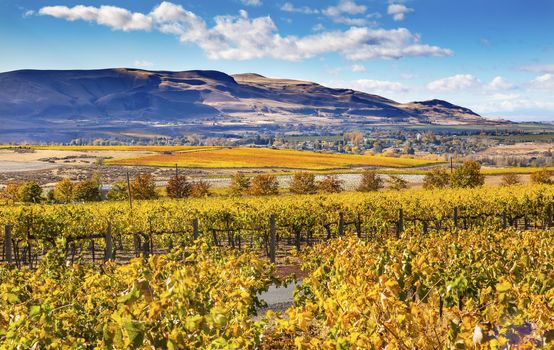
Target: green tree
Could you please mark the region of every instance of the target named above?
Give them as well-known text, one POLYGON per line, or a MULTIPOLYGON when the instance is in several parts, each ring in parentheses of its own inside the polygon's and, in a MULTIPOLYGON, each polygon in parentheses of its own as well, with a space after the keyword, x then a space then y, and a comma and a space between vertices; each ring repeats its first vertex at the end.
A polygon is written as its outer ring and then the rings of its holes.
POLYGON ((471 188, 481 186, 484 184, 485 176, 479 172, 481 167, 479 163, 474 161, 466 161, 459 167, 454 171, 451 177, 451 183, 452 187, 465 188, 471 188))
POLYGON ((124 182, 116 182, 112 184, 111 189, 107 192, 106 196, 106 199, 111 201, 128 200, 128 191, 127 184, 124 182))
POLYGON ((406 180, 399 176, 395 175, 389 175, 388 180, 387 178, 387 183, 390 189, 395 190, 400 190, 408 188, 408 185, 406 180))
POLYGON ((552 172, 550 171, 546 168, 545 168, 538 171, 532 173, 530 178, 531 182, 531 183, 538 184, 553 184, 552 177, 552 172))
POLYGON ((154 178, 151 174, 138 174, 131 183, 131 192, 134 199, 139 200, 143 200, 154 199, 158 198, 158 192, 157 194, 154 178))
POLYGON ((242 195, 248 192, 251 183, 250 178, 245 175, 245 174, 238 172, 231 178, 230 191, 231 195, 238 196, 242 195))
POLYGON ((74 184, 73 191, 73 200, 79 202, 83 202, 100 201, 101 199, 100 191, 97 183, 91 180, 85 180, 74 184))
POLYGON ((28 181, 19 186, 18 191, 18 200, 22 202, 29 203, 40 203, 42 200, 42 188, 34 181, 28 181))
POLYGON ((192 186, 187 180, 186 176, 175 175, 170 178, 166 187, 166 191, 169 198, 185 198, 191 196, 192 186))
POLYGON ((428 172, 425 176, 423 182, 423 188, 427 189, 442 188, 448 187, 450 184, 450 176, 446 169, 442 168, 435 168, 428 172))
POLYGON ((274 175, 266 174, 262 174, 255 176, 252 180, 251 185, 249 190, 250 194, 255 195, 275 195, 279 193, 279 184, 277 179, 274 175))
POLYGON ((318 181, 316 185, 319 192, 324 193, 335 193, 342 192, 343 190, 342 184, 343 182, 335 175, 326 175, 322 180, 318 181))
POLYGON ((317 192, 317 189, 315 180, 315 176, 313 173, 303 172, 296 172, 292 177, 289 187, 290 192, 296 194, 313 194, 317 192))
POLYGON ((360 183, 357 189, 358 191, 363 192, 377 191, 383 187, 383 181, 382 177, 378 175, 375 171, 371 170, 365 170, 362 174, 360 183))
POLYGON ((74 185, 68 178, 64 178, 56 184, 54 189, 53 196, 54 200, 59 203, 69 203, 73 200, 74 185))

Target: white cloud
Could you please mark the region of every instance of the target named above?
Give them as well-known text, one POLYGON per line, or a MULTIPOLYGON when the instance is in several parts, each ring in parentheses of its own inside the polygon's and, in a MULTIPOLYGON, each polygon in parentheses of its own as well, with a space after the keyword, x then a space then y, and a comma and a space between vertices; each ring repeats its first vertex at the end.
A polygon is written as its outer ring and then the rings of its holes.
POLYGON ((244 5, 251 6, 258 6, 262 5, 262 1, 260 0, 241 0, 241 1, 244 5))
POLYGON ((365 66, 360 64, 355 64, 351 66, 351 67, 352 72, 365 72, 366 70, 365 66))
POLYGON ((248 12, 245 10, 241 9, 239 12, 240 16, 243 18, 248 18, 248 12))
POLYGON ((351 26, 374 26, 378 25, 375 21, 371 21, 372 18, 378 18, 382 15, 378 13, 365 14, 368 8, 364 5, 360 5, 352 0, 339 0, 337 5, 328 7, 323 9, 319 9, 306 6, 297 7, 290 2, 286 2, 281 6, 281 10, 288 12, 291 12, 307 14, 323 14, 331 19, 334 23, 345 24, 351 26), (359 16, 354 18, 350 15, 359 16))
POLYGON ((312 31, 317 32, 319 32, 325 30, 325 26, 323 25, 324 24, 318 23, 312 27, 312 31))
POLYGON ((339 0, 336 6, 330 6, 325 9, 321 11, 324 15, 328 16, 333 22, 353 26, 357 26, 376 25, 376 23, 368 19, 374 17, 375 17, 379 14, 371 14, 366 16, 367 7, 365 5, 361 5, 352 0, 339 0), (350 17, 352 16, 363 16, 361 17, 350 17))
POLYGON ((472 75, 468 74, 459 74, 453 76, 433 81, 427 84, 427 89, 434 91, 453 91, 466 89, 474 87, 479 84, 479 80, 472 75))
POLYGON ((512 100, 520 98, 520 95, 515 93, 506 94, 502 93, 496 93, 491 96, 492 100, 499 101, 508 100, 512 100))
POLYGON ((533 100, 514 94, 515 95, 502 96, 501 98, 497 98, 476 106, 475 109, 480 113, 493 113, 510 112, 531 110, 554 111, 554 102, 545 102, 533 100))
MULTIPOLYGON (((246 18, 242 16, 218 16, 214 18, 215 25, 210 28, 202 18, 178 5, 168 2, 163 2, 147 14, 132 13, 128 10, 111 6, 92 7, 79 5, 72 8, 61 6, 45 7, 40 10, 40 15, 48 15, 72 21, 79 20, 94 22, 119 30, 149 30, 154 29, 164 33, 177 36, 182 43, 190 43, 198 45, 210 59, 226 59, 243 60, 261 58, 272 58, 293 61, 298 61, 329 53, 337 53, 350 60, 364 60, 380 58, 400 58, 408 56, 448 56, 453 54, 451 50, 421 43, 419 35, 413 34, 405 28, 387 30, 383 29, 372 29, 365 27, 354 27, 344 31, 326 31, 302 37, 291 35, 282 37, 276 25, 270 17, 246 18)), ((365 6, 357 5, 350 1, 341 1, 343 11, 350 13, 365 11, 365 6)))
POLYGON ((133 62, 135 67, 144 68, 148 68, 154 66, 154 63, 150 61, 144 60, 136 60, 133 62))
POLYGON ((393 3, 394 4, 389 4, 387 11, 388 14, 393 16, 394 21, 400 21, 404 20, 407 13, 414 12, 414 10, 405 6, 405 5, 401 4, 397 4, 393 3))
POLYGON ((311 8, 307 6, 297 7, 295 7, 292 3, 288 2, 286 2, 281 6, 281 10, 287 12, 293 12, 307 14, 317 14, 321 12, 317 9, 311 8))
POLYGON ((22 17, 23 15, 23 18, 27 18, 32 16, 36 13, 32 10, 27 10, 23 13, 22 17))
POLYGON ((510 89, 514 87, 511 83, 507 82, 504 78, 500 76, 497 76, 491 80, 488 84, 484 85, 484 89, 487 90, 505 90, 510 89))
POLYGON ((340 0, 336 6, 330 6, 322 12, 329 17, 334 17, 339 16, 343 14, 356 15, 362 14, 366 12, 367 8, 365 5, 360 5, 356 4, 354 0, 340 0))
POLYGON ((554 64, 536 64, 534 65, 530 65, 520 66, 521 70, 538 73, 554 73, 554 64))
POLYGON ((373 94, 389 94, 405 92, 410 91, 407 87, 402 84, 398 82, 388 81, 373 80, 367 79, 360 79, 356 80, 347 82, 343 81, 337 81, 328 83, 328 85, 340 88, 345 88, 362 91, 373 94))
POLYGON ((72 8, 64 6, 51 6, 40 8, 39 15, 49 15, 54 17, 61 18, 71 21, 82 20, 93 22, 110 27, 114 29, 126 31, 137 30, 150 30, 152 27, 152 18, 141 13, 133 13, 125 9, 113 6, 102 6, 98 8, 90 6, 78 5, 72 8))
POLYGON ((537 89, 548 89, 546 90, 554 89, 554 74, 548 73, 547 73, 534 78, 531 82, 531 87, 537 89))

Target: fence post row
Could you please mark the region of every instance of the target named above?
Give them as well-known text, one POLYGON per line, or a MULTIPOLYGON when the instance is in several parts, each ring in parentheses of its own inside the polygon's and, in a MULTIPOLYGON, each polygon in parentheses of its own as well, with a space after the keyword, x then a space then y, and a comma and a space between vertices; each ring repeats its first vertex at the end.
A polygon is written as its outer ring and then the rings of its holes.
MULTIPOLYGON (((10 263, 14 262, 14 250, 12 236, 12 232, 13 226, 7 223, 4 227, 4 240, 3 244, 4 256, 4 261, 10 263)), ((276 214, 270 214, 269 219, 269 257, 271 262, 275 264, 276 258, 276 214)), ((104 258, 106 261, 114 259, 114 245, 111 222, 108 222, 107 229, 104 237, 105 243, 105 247, 104 258)), ((544 217, 544 229, 548 229, 552 227, 554 218, 554 203, 550 202, 546 207, 546 211, 544 217)), ((142 247, 141 236, 135 233, 133 235, 136 255, 141 251, 146 255, 153 252, 148 250, 151 247, 142 247)), ((404 233, 404 212, 402 207, 398 211, 398 220, 396 223, 396 234, 399 239, 403 231, 404 233)), ((338 235, 341 236, 345 234, 345 228, 344 213, 339 211, 338 230, 338 235)), ((199 236, 199 221, 197 217, 192 220, 192 229, 193 239, 197 240, 199 236)), ((453 218, 455 230, 459 228, 460 220, 458 207, 454 207, 453 218)), ((508 226, 508 216, 506 210, 503 210, 501 217, 503 229, 508 226)), ((300 233, 298 228, 292 229, 296 235, 296 244, 298 249, 300 242, 300 233)), ((429 229, 427 221, 422 221, 424 233, 427 233, 429 229)), ((530 225, 527 217, 524 217, 526 230, 530 225)), ((23 252, 28 254, 31 261, 31 251, 23 252)), ((514 219, 514 225, 517 225, 517 219, 514 219)), ((467 225, 464 217, 464 227, 467 225)))
POLYGON ((275 214, 271 214, 269 220, 270 227, 269 244, 269 256, 271 264, 276 262, 276 219, 275 214))
POLYGON ((13 226, 9 225, 5 225, 4 245, 5 255, 5 261, 9 263, 13 263, 13 255, 12 236, 11 231, 13 226))

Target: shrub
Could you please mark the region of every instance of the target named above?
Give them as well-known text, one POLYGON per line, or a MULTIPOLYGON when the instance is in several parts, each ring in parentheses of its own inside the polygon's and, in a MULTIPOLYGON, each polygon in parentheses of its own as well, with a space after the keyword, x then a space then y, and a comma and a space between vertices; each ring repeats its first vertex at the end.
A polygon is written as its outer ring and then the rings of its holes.
POLYGON ((106 197, 106 199, 111 201, 128 200, 128 191, 127 184, 124 182, 115 182, 114 184, 113 182, 111 189, 107 192, 106 197))
POLYGON ((552 178, 552 172, 545 168, 538 171, 532 173, 530 178, 531 182, 531 183, 538 184, 553 184, 552 178))
POLYGON ((503 175, 501 184, 504 186, 506 186, 515 185, 521 183, 520 178, 517 174, 513 173, 510 173, 503 175))
POLYGON ((53 193, 53 198, 56 202, 61 203, 69 203, 73 200, 74 185, 68 178, 64 178, 56 184, 53 193))
POLYGON ((158 198, 158 192, 157 194, 154 178, 151 174, 138 174, 131 183, 131 191, 133 199, 139 200, 143 200, 154 199, 158 198))
POLYGON ((296 194, 313 194, 317 192, 317 189, 315 181, 315 175, 311 173, 305 172, 296 172, 292 177, 289 187, 290 192, 296 194))
POLYGON ((96 201, 100 201, 101 197, 99 188, 98 184, 94 181, 90 180, 87 180, 76 183, 73 188, 73 195, 72 197, 74 201, 81 201, 85 202, 96 201))
POLYGON ((187 181, 186 176, 175 175, 170 178, 166 187, 166 191, 169 198, 185 198, 190 196, 192 189, 192 185, 187 181))
POLYGON ((343 190, 342 183, 343 183, 337 176, 333 175, 326 175, 322 180, 318 181, 316 185, 319 192, 326 193, 335 193, 342 192, 343 190))
POLYGON ((428 172, 425 176, 423 182, 423 188, 427 189, 440 188, 444 188, 450 186, 450 176, 447 171, 443 168, 435 168, 428 172))
POLYGON ((250 186, 250 182, 251 182, 249 177, 242 173, 237 173, 231 178, 230 191, 231 195, 238 196, 242 195, 248 192, 250 186))
POLYGON ((401 177, 396 175, 390 175, 387 181, 388 184, 390 189, 395 190, 399 190, 406 189, 408 186, 407 181, 401 177))
POLYGON ((255 195, 274 195, 278 194, 279 190, 279 184, 277 179, 274 175, 266 174, 256 175, 252 180, 251 185, 249 190, 250 194, 255 195))
POLYGON ((201 180, 198 181, 192 184, 191 189, 191 196, 195 198, 197 198, 208 197, 209 195, 210 184, 208 182, 201 180))
POLYGON ((451 183, 452 187, 465 188, 471 188, 481 186, 484 184, 484 175, 479 172, 481 167, 479 163, 474 161, 465 161, 463 165, 457 168, 454 172, 451 177, 451 183))
POLYGON ((375 171, 371 170, 365 170, 362 174, 360 185, 359 185, 357 190, 363 192, 377 191, 381 188, 383 188, 383 181, 382 177, 378 175, 375 171))
POLYGON ((19 190, 20 184, 15 182, 11 182, 6 185, 6 186, 0 193, 0 197, 4 202, 9 203, 15 203, 19 201, 19 190))
POLYGON ((22 202, 29 203, 38 203, 42 201, 42 188, 34 181, 28 181, 19 186, 17 199, 22 202))

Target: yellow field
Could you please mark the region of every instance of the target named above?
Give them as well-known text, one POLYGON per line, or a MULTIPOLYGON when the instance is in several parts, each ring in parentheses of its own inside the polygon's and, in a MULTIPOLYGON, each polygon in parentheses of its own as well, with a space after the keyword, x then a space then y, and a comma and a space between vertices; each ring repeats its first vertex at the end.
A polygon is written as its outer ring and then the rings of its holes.
POLYGON ((436 161, 407 158, 398 158, 377 156, 361 155, 326 154, 313 152, 289 150, 278 150, 259 148, 218 148, 196 152, 184 153, 148 155, 129 158, 109 160, 107 164, 121 165, 166 166, 172 166, 176 164, 182 167, 199 168, 284 168, 317 170, 332 169, 344 169, 359 166, 400 167, 413 167, 436 163, 436 161))

